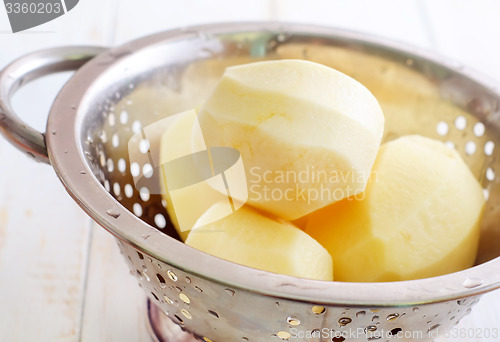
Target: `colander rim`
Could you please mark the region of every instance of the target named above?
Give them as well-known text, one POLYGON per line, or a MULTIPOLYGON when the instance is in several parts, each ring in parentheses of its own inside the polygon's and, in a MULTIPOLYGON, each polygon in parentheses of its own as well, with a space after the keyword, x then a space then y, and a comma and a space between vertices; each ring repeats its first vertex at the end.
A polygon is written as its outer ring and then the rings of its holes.
POLYGON ((80 137, 85 110, 98 93, 99 84, 106 73, 116 61, 155 45, 192 37, 202 32, 214 37, 221 34, 256 31, 289 32, 343 38, 405 53, 410 57, 423 59, 437 64, 455 73, 463 76, 488 88, 500 99, 500 92, 497 84, 466 67, 461 66, 447 58, 412 47, 361 33, 330 27, 291 23, 265 22, 224 23, 206 24, 171 30, 144 37, 108 50, 93 59, 76 72, 63 88, 55 100, 49 115, 47 130, 59 133, 46 136, 49 157, 52 165, 69 194, 96 222, 122 241, 132 246, 141 252, 184 271, 231 288, 249 291, 267 296, 314 303, 383 307, 421 304, 452 300, 487 292, 500 287, 500 257, 462 271, 437 277, 409 281, 378 283, 357 283, 320 281, 275 274, 235 264, 193 249, 143 222, 114 199, 105 189, 91 171, 85 159, 80 137), (471 288, 464 287, 464 282, 471 279, 478 280, 478 286, 471 288), (111 208, 121 214, 116 218, 107 214, 111 208))

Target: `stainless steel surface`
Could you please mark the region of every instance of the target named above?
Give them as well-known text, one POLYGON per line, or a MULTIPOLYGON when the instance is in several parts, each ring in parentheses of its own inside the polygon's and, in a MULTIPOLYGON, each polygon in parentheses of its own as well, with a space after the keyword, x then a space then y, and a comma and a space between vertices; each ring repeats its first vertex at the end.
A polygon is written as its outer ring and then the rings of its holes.
POLYGON ((104 50, 104 48, 83 46, 72 46, 43 50, 35 52, 20 58, 6 67, 0 74, 0 130, 9 140, 16 147, 38 161, 42 162, 49 163, 45 142, 44 133, 37 131, 21 120, 15 113, 11 105, 11 98, 19 88, 36 79, 49 74, 65 71, 78 69, 89 60, 104 50))
POLYGON ((147 323, 149 332, 154 342, 168 342, 172 341, 181 342, 193 342, 198 340, 193 335, 188 332, 182 330, 181 326, 173 322, 170 318, 148 299, 147 302, 147 323))
MULTIPOLYGON (((500 287, 499 187, 495 172, 499 171, 497 153, 500 92, 491 82, 460 66, 420 51, 349 32, 314 26, 268 23, 210 25, 176 30, 147 37, 104 52, 79 69, 62 90, 53 105, 47 125, 47 145, 51 163, 69 193, 90 216, 119 239, 119 245, 132 271, 151 300, 181 326, 206 341, 262 341, 286 339, 291 332, 310 332, 325 329, 337 332, 360 331, 360 336, 345 339, 360 342, 383 332, 413 332, 429 339, 451 327, 470 310, 480 294, 500 287), (380 101, 388 122, 385 140, 409 133, 418 133, 452 143, 462 155, 485 189, 488 199, 477 266, 463 271, 435 278, 389 283, 349 283, 316 281, 269 273, 234 264, 200 252, 179 242, 169 224, 162 228, 166 215, 160 195, 140 196, 139 189, 135 189, 128 159, 127 143, 133 133, 162 118, 197 106, 203 101, 226 66, 260 59, 304 58, 332 66, 358 79, 370 89, 380 101)), ((333 336, 312 336, 308 341, 331 341, 333 336)))

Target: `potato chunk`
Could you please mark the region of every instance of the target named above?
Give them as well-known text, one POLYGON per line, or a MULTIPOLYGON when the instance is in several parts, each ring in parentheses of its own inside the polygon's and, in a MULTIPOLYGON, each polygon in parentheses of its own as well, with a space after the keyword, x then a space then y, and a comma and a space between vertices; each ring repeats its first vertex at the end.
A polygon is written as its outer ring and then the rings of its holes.
POLYGON ((195 227, 190 233, 185 243, 190 246, 215 256, 247 266, 276 273, 319 280, 333 280, 333 270, 332 259, 328 252, 317 242, 301 230, 287 222, 274 220, 263 215, 249 206, 244 206, 232 213, 228 210, 226 205, 217 203, 201 216, 195 227), (213 222, 213 217, 220 217, 228 215, 222 219, 213 222), (205 226, 203 222, 211 222, 205 226))
POLYGON ((295 219, 341 199, 364 191, 373 164, 382 138, 384 118, 377 100, 363 85, 337 70, 313 62, 300 60, 278 60, 246 64, 227 68, 215 90, 202 107, 198 115, 206 146, 224 146, 236 148, 241 154, 246 173, 249 197, 248 203, 260 209, 287 220, 295 219))
POLYGON ((482 188, 458 153, 441 142, 419 136, 405 136, 382 145, 373 168, 370 180, 364 193, 329 206, 309 215, 305 221, 305 231, 322 244, 332 255, 335 265, 335 279, 341 281, 365 282, 406 280, 436 276, 458 271, 472 266, 476 257, 480 228, 481 217, 485 203, 482 188))

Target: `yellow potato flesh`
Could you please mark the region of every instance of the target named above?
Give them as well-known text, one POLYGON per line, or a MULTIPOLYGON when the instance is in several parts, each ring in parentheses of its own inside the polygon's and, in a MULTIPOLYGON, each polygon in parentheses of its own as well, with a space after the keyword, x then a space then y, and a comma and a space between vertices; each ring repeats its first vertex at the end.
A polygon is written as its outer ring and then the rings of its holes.
POLYGON ((481 217, 485 202, 481 187, 457 152, 440 142, 418 136, 406 136, 384 144, 380 149, 365 193, 329 206, 307 216, 305 231, 322 244, 332 255, 335 265, 335 279, 341 281, 365 282, 380 281, 397 281, 437 276, 461 270, 473 265, 477 250, 481 217))
MULTIPOLYGON (((187 237, 189 231, 204 212, 212 205, 220 201, 224 201, 228 207, 230 206, 228 198, 224 195, 210 186, 207 182, 201 182, 184 187, 176 190, 168 189, 169 180, 165 178, 164 171, 161 181, 164 188, 163 197, 167 204, 166 209, 170 218, 180 237, 184 241, 187 237)), ((196 122, 197 114, 193 109, 176 115, 163 133, 161 140, 160 153, 160 164, 167 167, 169 161, 172 161, 205 149, 201 132, 196 122)), ((180 169, 175 173, 171 174, 174 181, 179 181, 192 175, 184 170, 180 169)))
POLYGON ((260 209, 287 220, 293 220, 315 210, 364 190, 382 137, 384 120, 379 104, 370 92, 357 81, 331 68, 312 62, 296 60, 259 62, 228 68, 212 94, 201 108, 198 116, 207 146, 228 146, 237 149, 241 154, 245 168, 249 195, 248 203, 260 209))
POLYGON ((187 239, 186 244, 209 254, 243 265, 272 272, 305 278, 324 280, 333 280, 333 270, 332 259, 328 252, 316 241, 298 228, 288 223, 274 220, 262 215, 254 209, 248 206, 243 206, 232 214, 224 204, 215 204, 202 216, 194 229, 190 233, 187 239), (222 213, 229 216, 212 223, 212 217, 220 217, 222 213), (204 226, 203 222, 211 222, 204 226))

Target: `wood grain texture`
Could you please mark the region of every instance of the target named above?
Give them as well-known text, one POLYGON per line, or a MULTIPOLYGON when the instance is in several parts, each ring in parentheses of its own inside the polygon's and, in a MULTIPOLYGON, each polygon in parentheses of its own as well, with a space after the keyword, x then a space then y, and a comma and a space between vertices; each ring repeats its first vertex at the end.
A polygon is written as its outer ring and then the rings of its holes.
POLYGON ((0 189, 2 189, 0 200, 0 341, 21 341, 40 340, 40 336, 46 341, 76 341, 80 327, 81 303, 83 295, 83 282, 86 266, 86 246, 88 242, 88 219, 65 192, 49 166, 35 163, 3 143, 0 150, 0 189), (50 197, 50 207, 46 205, 50 197))
POLYGON ((116 240, 113 236, 95 224, 92 228, 92 241, 90 251, 90 259, 84 305, 81 341, 107 341, 111 342, 128 341, 148 341, 149 337, 146 327, 146 309, 145 294, 138 284, 136 278, 131 275, 124 258, 120 253, 116 240))
MULTIPOLYGON (((84 287, 87 270, 90 220, 68 195, 50 166, 35 163, 15 149, 2 138, 0 142, 0 341, 13 342, 38 341, 71 342, 80 340, 84 287)), ((38 49, 62 45, 85 44, 107 45, 108 13, 110 1, 94 1, 83 1, 74 10, 52 22, 25 32, 12 35, 2 3, 0 7, 0 68, 22 55, 38 49), (96 5, 104 10, 96 10, 96 5)), ((38 129, 44 130, 48 110, 58 90, 68 75, 48 77, 28 85, 14 98, 14 107, 21 117, 38 129)))

